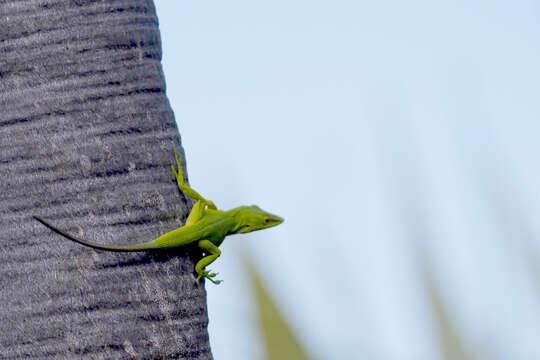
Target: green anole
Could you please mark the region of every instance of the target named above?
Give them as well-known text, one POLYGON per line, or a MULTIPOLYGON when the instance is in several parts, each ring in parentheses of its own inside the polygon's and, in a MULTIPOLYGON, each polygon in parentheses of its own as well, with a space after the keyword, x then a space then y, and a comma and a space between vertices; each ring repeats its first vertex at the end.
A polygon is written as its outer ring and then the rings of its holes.
POLYGON ((212 201, 206 199, 184 182, 184 177, 180 159, 174 146, 174 151, 178 172, 172 164, 172 169, 179 189, 187 196, 196 201, 184 225, 151 241, 134 245, 103 245, 80 239, 60 230, 39 217, 34 216, 34 218, 53 231, 77 243, 97 249, 120 252, 144 251, 179 247, 194 243, 206 254, 195 266, 195 271, 198 275, 194 281, 198 282, 203 276, 217 285, 222 281, 213 278, 218 274, 208 272, 205 268, 217 259, 221 253, 219 247, 227 235, 245 233, 268 228, 278 225, 284 221, 281 217, 265 212, 257 206, 242 206, 226 211, 218 210, 212 201))

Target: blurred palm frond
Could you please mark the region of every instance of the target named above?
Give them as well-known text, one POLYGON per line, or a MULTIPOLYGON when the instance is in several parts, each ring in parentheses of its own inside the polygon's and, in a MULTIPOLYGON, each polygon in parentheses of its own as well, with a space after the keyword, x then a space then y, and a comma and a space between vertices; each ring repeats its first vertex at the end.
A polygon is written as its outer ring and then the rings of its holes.
POLYGON ((430 301, 432 305, 435 318, 439 331, 439 335, 442 354, 444 360, 472 360, 460 338, 459 333, 454 326, 448 311, 442 300, 442 298, 438 287, 434 279, 428 272, 425 277, 430 301))
POLYGON ((255 297, 259 323, 265 347, 265 360, 310 360, 310 358, 297 340, 296 337, 289 327, 283 315, 278 308, 263 284, 262 279, 254 267, 246 261, 246 267, 252 283, 255 297))

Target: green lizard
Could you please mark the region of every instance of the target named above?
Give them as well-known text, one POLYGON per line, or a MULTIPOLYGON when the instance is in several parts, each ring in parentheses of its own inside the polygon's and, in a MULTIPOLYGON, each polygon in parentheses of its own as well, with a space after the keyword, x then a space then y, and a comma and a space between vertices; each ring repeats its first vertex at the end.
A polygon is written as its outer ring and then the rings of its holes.
POLYGON ((186 221, 184 226, 169 232, 151 241, 134 245, 103 245, 80 239, 60 230, 39 217, 34 216, 34 218, 53 231, 77 243, 97 249, 120 252, 143 251, 178 247, 194 243, 204 252, 205 256, 196 263, 195 270, 198 275, 196 279, 197 284, 202 276, 217 284, 222 281, 213 279, 218 274, 209 272, 204 269, 217 259, 221 253, 219 247, 227 235, 246 233, 272 227, 278 225, 284 221, 281 217, 266 212, 256 206, 242 206, 226 211, 218 210, 212 201, 206 199, 184 182, 184 177, 180 159, 174 146, 174 152, 178 170, 172 164, 172 170, 176 179, 178 186, 183 193, 196 201, 186 221))

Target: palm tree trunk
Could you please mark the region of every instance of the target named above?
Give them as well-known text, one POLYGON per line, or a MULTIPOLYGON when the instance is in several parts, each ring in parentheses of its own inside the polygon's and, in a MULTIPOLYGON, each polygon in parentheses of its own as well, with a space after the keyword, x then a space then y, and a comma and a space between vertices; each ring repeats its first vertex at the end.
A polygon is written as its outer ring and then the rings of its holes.
POLYGON ((165 91, 157 16, 152 0, 2 0, 0 7, 0 358, 140 358, 211 359, 207 330, 206 294, 203 285, 196 286, 193 274, 195 250, 181 250, 174 253, 106 253, 79 246, 53 233, 31 218, 39 215, 73 234, 101 243, 132 244, 150 240, 181 225, 187 215, 188 203, 177 189, 171 170, 173 140, 181 152, 179 135, 165 91))

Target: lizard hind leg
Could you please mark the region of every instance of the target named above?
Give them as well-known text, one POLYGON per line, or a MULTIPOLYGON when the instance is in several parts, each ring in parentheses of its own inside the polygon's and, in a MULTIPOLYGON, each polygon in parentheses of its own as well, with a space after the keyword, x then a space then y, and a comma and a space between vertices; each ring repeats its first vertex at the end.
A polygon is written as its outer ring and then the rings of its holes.
POLYGON ((188 225, 196 223, 204 215, 204 213, 206 205, 203 201, 198 200, 194 205, 191 210, 186 220, 185 225, 188 225))
POLYGON ((204 202, 207 207, 211 209, 216 209, 216 207, 212 201, 206 199, 202 196, 195 190, 185 183, 184 178, 183 170, 182 166, 181 161, 177 153, 175 146, 173 142, 173 148, 178 169, 178 172, 173 164, 172 166, 172 170, 177 182, 179 188, 186 196, 191 198, 195 200, 204 202))

